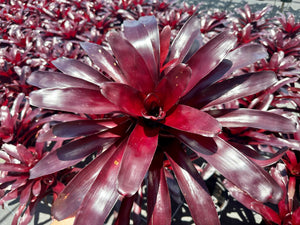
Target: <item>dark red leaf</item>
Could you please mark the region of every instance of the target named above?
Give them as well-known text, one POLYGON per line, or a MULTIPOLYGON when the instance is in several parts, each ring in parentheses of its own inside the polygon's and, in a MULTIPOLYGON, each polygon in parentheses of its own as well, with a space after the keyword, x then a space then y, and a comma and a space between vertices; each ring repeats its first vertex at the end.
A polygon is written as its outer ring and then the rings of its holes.
POLYGON ((219 110, 210 111, 210 115, 213 115, 220 123, 224 127, 251 127, 261 129, 278 132, 291 133, 296 132, 296 128, 297 124, 292 120, 274 113, 259 110, 251 109, 221 109, 219 110))
POLYGON ((162 78, 155 89, 155 94, 156 92, 161 102, 161 105, 163 105, 163 109, 166 113, 174 104, 176 104, 183 93, 189 81, 191 74, 191 69, 184 64, 179 64, 176 66, 168 73, 162 78))
POLYGON ((224 183, 225 186, 232 196, 241 203, 249 209, 255 211, 264 217, 264 218, 277 224, 281 224, 281 220, 277 213, 273 210, 267 206, 260 202, 254 199, 237 187, 227 180, 225 180, 224 183))
POLYGON ((180 144, 174 141, 168 145, 167 155, 172 167, 179 186, 184 197, 188 205, 193 219, 196 224, 215 225, 220 224, 216 210, 214 204, 205 184, 200 175, 184 151, 181 149, 180 144))
POLYGON ((35 181, 32 187, 32 194, 37 197, 37 195, 38 197, 41 191, 41 179, 40 181, 39 179, 35 181))
POLYGON ((165 119, 164 124, 173 128, 187 132, 201 135, 210 137, 214 136, 220 132, 221 131, 221 127, 217 120, 205 112, 199 110, 188 106, 182 105, 178 105, 165 119))
POLYGON ((130 85, 143 93, 148 93, 152 91, 154 87, 154 82, 146 64, 146 63, 141 55, 120 33, 115 32, 111 32, 108 38, 108 41, 117 60, 120 67, 126 78, 126 84, 130 85))
POLYGON ((27 186, 22 187, 22 190, 20 194, 20 201, 19 199, 20 204, 27 204, 30 198, 32 185, 33 185, 33 181, 29 182, 25 185, 27 186))
POLYGON ((192 46, 194 42, 197 38, 201 37, 200 32, 200 21, 198 17, 194 15, 194 16, 190 17, 189 19, 183 26, 179 32, 174 39, 170 48, 169 61, 173 60, 174 59, 178 59, 179 62, 182 62, 192 46))
POLYGON ((143 126, 137 123, 135 128, 131 133, 127 144, 123 159, 122 159, 120 171, 118 177, 118 188, 119 192, 123 195, 130 196, 136 193, 142 182, 147 172, 150 165, 157 146, 159 129, 152 128, 145 126, 143 126))
POLYGON ((80 43, 81 46, 93 61, 99 68, 110 76, 114 81, 122 83, 126 83, 126 79, 119 66, 112 55, 106 50, 101 46, 93 43, 86 42, 84 43, 80 43))
POLYGON ((236 37, 229 32, 226 31, 221 33, 203 46, 188 60, 187 64, 191 67, 192 71, 192 76, 187 88, 185 94, 189 92, 197 83, 207 75, 225 58, 228 53, 234 46, 236 42, 236 37))
MULTIPOLYGON (((133 20, 127 20, 123 22, 124 34, 127 39, 135 48, 142 57, 145 62, 154 82, 158 81, 158 68, 156 56, 154 54, 157 52, 154 52, 151 37, 148 33, 148 32, 144 24, 139 21, 133 20), (141 45, 141 39, 143 43, 141 45)), ((153 18, 153 20, 156 24, 156 20, 155 17, 150 17, 148 18, 153 18)))
POLYGON ((117 125, 112 120, 108 119, 106 120, 76 120, 58 124, 53 127, 52 130, 53 135, 60 137, 76 137, 88 135, 105 131, 117 125))
POLYGON ((203 135, 194 134, 186 132, 179 131, 175 130, 172 130, 171 133, 176 135, 176 137, 194 151, 196 151, 205 154, 212 154, 216 152, 217 150, 217 146, 213 138, 207 137, 201 136, 203 135))
POLYGON ((144 109, 143 96, 141 92, 127 85, 119 83, 110 82, 106 82, 101 85, 101 93, 112 103, 117 106, 124 112, 134 116, 142 116, 142 112, 146 109, 144 109))
POLYGON ((171 203, 168 188, 164 171, 163 160, 164 155, 161 152, 155 155, 151 165, 149 169, 148 178, 148 184, 147 207, 147 213, 148 225, 166 225, 171 224, 171 203))
POLYGON ((93 135, 73 141, 51 152, 39 161, 30 171, 30 179, 32 179, 53 173, 68 167, 74 165, 79 162, 86 157, 94 152, 104 151, 110 147, 117 139, 115 134, 108 133, 99 134, 93 135))
MULTIPOLYGON (((171 30, 170 26, 165 26, 162 30, 160 34, 160 66, 161 68, 166 59, 169 52, 170 40, 171 34, 171 30)), ((160 72, 162 72, 161 70, 160 72)))
POLYGON ((267 58, 268 54, 266 50, 262 45, 258 44, 247 44, 249 45, 244 45, 228 53, 226 57, 226 59, 230 60, 233 64, 231 68, 227 73, 228 75, 235 70, 252 64, 263 58, 267 58))
POLYGON ((117 175, 119 171, 125 148, 125 145, 121 145, 109 159, 102 168, 99 174, 89 190, 82 203, 75 220, 74 225, 79 225, 94 224, 96 220, 98 224, 104 224, 106 218, 114 205, 120 196, 117 190, 117 175))
POLYGON ((262 72, 252 73, 246 74, 228 79, 221 82, 216 83, 210 86, 195 94, 193 97, 187 104, 194 107, 200 108, 204 106, 208 107, 211 106, 220 104, 228 102, 232 100, 240 98, 254 94, 266 89, 272 85, 277 82, 276 74, 271 71, 264 71, 262 72))
POLYGON ((124 197, 122 200, 122 202, 118 212, 118 216, 114 225, 130 225, 130 216, 132 209, 134 201, 137 195, 136 193, 135 195, 134 195, 130 197, 124 197))
POLYGON ((57 72, 38 71, 32 73, 27 80, 27 83, 36 86, 40 88, 55 88, 74 87, 85 88, 95 90, 99 90, 99 86, 96 85, 85 80, 84 80, 61 73, 57 72))
POLYGON ((97 85, 108 80, 105 76, 90 66, 80 61, 72 59, 63 58, 59 58, 51 62, 55 65, 56 69, 57 68, 61 71, 66 74, 77 78, 82 79, 97 85))
POLYGON ((269 201, 273 203, 278 203, 282 196, 282 191, 280 187, 270 175, 262 168, 258 166, 232 146, 220 138, 214 136, 214 139, 218 147, 217 152, 211 155, 207 155, 199 153, 196 153, 205 159, 209 163, 213 166, 226 178, 234 184, 239 188, 247 193, 252 197, 257 200, 261 202, 265 202, 269 201))
POLYGON ((81 113, 96 114, 104 114, 119 110, 119 108, 110 102, 101 94, 100 89, 99 91, 81 88, 58 88, 54 89, 43 89, 30 92, 30 104, 38 107, 64 111, 81 113))
POLYGON ((185 104, 189 105, 189 101, 191 100, 193 101, 194 96, 196 96, 198 92, 216 82, 222 78, 231 67, 232 66, 232 62, 228 60, 224 59, 219 65, 206 76, 201 80, 200 80, 194 88, 189 91, 186 95, 182 97, 181 102, 185 104))
MULTIPOLYGON (((152 43, 153 50, 157 68, 156 67, 157 76, 159 71, 160 53, 160 38, 158 26, 155 16, 142 16, 144 17, 140 17, 139 20, 145 27, 147 31, 149 36, 152 43)), ((157 81, 158 79, 158 77, 153 80, 157 81)))
POLYGON ((52 213, 55 218, 59 220, 65 219, 70 216, 78 210, 84 198, 88 192, 90 188, 98 176, 99 172, 101 171, 103 167, 110 158, 114 153, 117 147, 113 146, 105 151, 96 158, 82 170, 70 181, 62 192, 58 196, 52 207, 52 213))
POLYGON ((30 168, 28 166, 21 164, 7 163, 4 163, 0 164, 0 171, 4 171, 17 172, 28 172, 30 168))
POLYGON ((230 144, 244 154, 255 163, 260 166, 263 167, 269 166, 279 161, 280 160, 287 150, 288 149, 282 149, 273 154, 270 153, 264 154, 264 152, 259 152, 247 146, 242 144, 234 143, 230 142, 230 144))

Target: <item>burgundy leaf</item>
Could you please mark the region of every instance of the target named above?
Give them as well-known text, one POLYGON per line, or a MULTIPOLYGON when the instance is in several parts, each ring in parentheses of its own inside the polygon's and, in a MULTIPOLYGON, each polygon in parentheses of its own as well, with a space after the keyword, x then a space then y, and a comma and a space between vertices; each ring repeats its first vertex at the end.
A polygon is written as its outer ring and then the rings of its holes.
POLYGON ((296 125, 297 125, 294 121, 287 118, 274 113, 259 110, 251 109, 222 109, 210 111, 210 115, 213 115, 220 123, 224 127, 251 127, 261 129, 278 132, 291 133, 296 132, 296 125))
POLYGON ((23 204, 27 204, 30 198, 32 185, 33 185, 33 184, 32 180, 31 182, 27 183, 25 187, 23 187, 21 192, 20 195, 20 199, 19 201, 21 205, 23 204))
POLYGON ((300 141, 298 140, 289 139, 285 139, 273 136, 274 135, 269 135, 258 132, 252 131, 250 131, 245 134, 250 137, 251 137, 251 141, 250 144, 264 144, 279 147, 287 147, 295 149, 300 150, 300 141))
POLYGON ((19 154, 17 148, 18 147, 12 144, 10 144, 4 143, 1 147, 9 156, 5 156, 7 157, 11 156, 12 157, 20 161, 21 162, 23 161, 22 157, 19 154))
POLYGON ((203 46, 188 60, 187 64, 191 67, 192 71, 192 76, 187 88, 185 94, 189 92, 197 83, 207 75, 225 58, 228 53, 234 46, 236 42, 236 37, 231 33, 226 31, 221 33, 203 46))
POLYGON ((179 143, 175 143, 175 141, 168 145, 167 156, 170 162, 179 186, 184 197, 188 205, 193 219, 196 224, 215 225, 220 224, 216 210, 213 202, 205 184, 200 175, 186 154, 181 148, 179 143))
POLYGON ((53 135, 60 137, 76 137, 83 136, 91 134, 105 131, 111 128, 116 126, 117 124, 113 123, 113 121, 108 119, 108 120, 79 120, 71 121, 63 123, 58 124, 54 126, 52 131, 53 135))
MULTIPOLYGON (((162 67, 162 66, 165 61, 167 57, 169 52, 170 40, 171 34, 171 30, 170 26, 165 26, 160 33, 160 67, 162 67)), ((162 72, 161 70, 160 72, 162 72)))
POLYGON ((64 111, 81 113, 96 114, 104 114, 119 110, 119 108, 110 102, 101 94, 100 89, 99 91, 81 88, 59 88, 55 89, 43 89, 30 92, 30 104, 38 107, 64 111))
POLYGON ((188 83, 190 78, 191 72, 190 68, 188 67, 184 64, 179 64, 176 66, 168 73, 162 78, 155 89, 155 91, 157 94, 161 102, 161 105, 163 105, 163 110, 167 112, 174 104, 176 104, 183 93, 188 83))
POLYGON ((243 190, 255 199, 261 202, 269 201, 273 203, 278 203, 282 196, 282 191, 280 187, 270 175, 262 168, 258 166, 232 146, 220 138, 216 137, 214 139, 218 147, 217 152, 211 155, 207 155, 199 153, 196 153, 205 159, 209 163, 213 166, 226 178, 242 190, 243 190))
POLYGON ((32 193, 35 197, 39 196, 39 195, 41 191, 41 180, 36 180, 38 181, 35 181, 32 187, 32 193))
POLYGON ((293 212, 292 217, 292 224, 300 224, 300 207, 299 207, 293 212))
POLYGON ((273 84, 277 82, 276 74, 270 71, 264 71, 262 72, 252 73, 246 74, 229 79, 214 84, 195 94, 193 99, 190 100, 187 104, 194 107, 200 108, 204 106, 208 107, 211 106, 221 104, 236 99, 251 95, 259 92, 269 87, 273 84))
POLYGON ((178 105, 165 119, 164 124, 173 128, 187 132, 201 135, 210 137, 214 136, 220 132, 221 131, 221 127, 217 120, 205 112, 196 109, 188 106, 182 105, 178 105))
POLYGON ((196 96, 198 92, 201 92, 201 90, 207 87, 221 79, 225 74, 231 67, 232 66, 232 62, 226 59, 224 59, 219 65, 206 76, 201 80, 198 82, 196 86, 189 91, 186 95, 182 97, 181 102, 188 105, 189 101, 191 100, 193 101, 194 96, 196 96))
POLYGON ((264 167, 269 166, 279 161, 285 153, 287 150, 288 149, 283 149, 279 150, 275 153, 270 153, 264 154, 264 152, 260 152, 250 147, 245 145, 232 142, 229 142, 230 144, 244 154, 256 164, 262 167, 264 167))
POLYGON ((122 202, 118 212, 118 216, 114 225, 130 225, 130 216, 132 209, 134 201, 137 195, 136 193, 135 195, 134 195, 130 197, 124 197, 122 200, 122 202))
POLYGON ((90 188, 98 176, 99 172, 101 171, 103 167, 110 158, 114 153, 116 149, 114 145, 112 147, 105 151, 96 158, 82 170, 70 181, 62 192, 58 196, 52 207, 52 213, 55 218, 59 220, 65 219, 70 216, 79 209, 82 202, 84 198, 88 192, 90 188))
POLYGON ((18 152, 18 153, 22 160, 21 161, 28 165, 29 165, 33 164, 35 160, 34 156, 33 156, 31 151, 29 150, 24 146, 20 144, 17 144, 16 148, 18 152))
POLYGON ((99 87, 96 85, 87 81, 74 77, 69 76, 65 74, 57 72, 37 71, 31 74, 27 80, 27 83, 36 86, 40 88, 54 88, 75 87, 84 88, 88 89, 99 90, 99 87))
POLYGON ((4 203, 13 199, 15 199, 19 197, 19 190, 17 189, 15 189, 11 191, 6 194, 1 198, 0 199, 0 205, 3 205, 4 203))
POLYGON ((13 182, 11 186, 11 190, 17 189, 22 187, 22 186, 26 185, 26 184, 28 181, 28 173, 24 174, 26 175, 21 175, 17 176, 17 177, 16 181, 13 182))
POLYGON ((101 93, 112 103, 119 107, 124 112, 134 116, 141 116, 144 109, 143 98, 142 93, 135 89, 125 84, 110 82, 106 82, 101 85, 101 93))
POLYGON ((229 53, 225 58, 231 61, 232 61, 233 65, 231 69, 226 73, 229 74, 237 69, 242 68, 246 66, 254 63, 261 59, 265 58, 269 55, 268 54, 266 50, 262 45, 258 44, 247 44, 249 45, 244 45, 236 49, 229 53))
POLYGON ((74 225, 79 225, 94 224, 96 220, 98 224, 104 224, 106 218, 109 213, 116 202, 120 196, 117 190, 117 175, 119 171, 125 148, 125 145, 121 145, 109 159, 102 168, 99 174, 86 195, 77 214, 74 225))
MULTIPOLYGON (((157 66, 156 70, 157 76, 159 71, 160 52, 160 38, 158 26, 156 19, 154 16, 142 16, 144 17, 140 17, 139 20, 145 27, 151 40, 154 54, 156 65, 157 66)), ((158 77, 157 77, 153 80, 158 80, 158 77)))
POLYGON ((182 62, 192 46, 194 42, 200 36, 200 21, 198 17, 194 15, 194 16, 190 17, 189 19, 183 26, 173 41, 171 46, 170 49, 169 61, 173 60, 174 59, 178 59, 179 62, 182 62))
POLYGON ((61 58, 55 59, 57 60, 52 61, 52 64, 61 71, 66 74, 77 78, 82 79, 95 84, 97 85, 108 80, 106 77, 90 66, 80 61, 72 59, 61 58))
POLYGON ((217 150, 217 146, 213 138, 207 137, 201 136, 203 135, 193 134, 188 132, 176 131, 178 130, 173 130, 169 133, 175 134, 177 138, 185 144, 194 151, 205 154, 212 154, 216 152, 217 150))
POLYGON ((255 211, 264 217, 264 218, 277 224, 281 224, 281 220, 277 213, 273 210, 267 206, 260 202, 254 199, 233 184, 227 180, 225 180, 224 183, 225 187, 229 190, 230 194, 237 200, 249 209, 255 211))
MULTIPOLYGON (((124 34, 127 39, 135 48, 142 57, 143 59, 146 63, 147 68, 151 75, 153 80, 156 81, 158 80, 158 67, 152 44, 151 37, 148 33, 148 32, 144 24, 139 21, 133 20, 126 20, 123 24, 124 30, 124 34), (142 44, 141 42, 142 39, 142 44)), ((156 24, 156 20, 155 17, 150 17, 154 19, 154 20, 156 24)))
POLYGON ((147 67, 146 63, 143 58, 135 48, 120 34, 116 32, 111 32, 108 38, 108 41, 117 60, 126 78, 126 83, 131 86, 144 93, 148 93, 152 90, 154 86, 154 82, 152 76, 147 67))
POLYGON ((106 50, 101 46, 93 43, 86 42, 84 43, 80 43, 81 46, 93 61, 99 68, 110 76, 114 81, 122 83, 126 83, 126 79, 123 74, 119 66, 112 55, 106 50))
POLYGON ((3 163, 1 164, 0 165, 0 171, 4 171, 17 172, 27 172, 29 171, 29 167, 25 165, 21 164, 7 163, 3 163))
POLYGON ((119 192, 123 195, 130 196, 136 193, 142 182, 144 178, 151 163, 154 154, 156 150, 158 139, 158 134, 159 130, 154 128, 147 127, 137 123, 135 128, 131 133, 127 144, 123 159, 122 159, 120 171, 118 177, 118 188, 119 192))
POLYGON ((147 213, 148 225, 166 225, 171 224, 171 203, 168 188, 164 171, 163 160, 163 153, 159 153, 155 155, 151 165, 149 169, 148 178, 148 184, 147 207, 147 213))
POLYGON ((63 169, 76 164, 89 155, 96 151, 103 151, 109 148, 117 139, 116 135, 109 133, 104 133, 102 134, 98 134, 79 139, 68 143, 57 149, 51 152, 39 161, 30 171, 30 179, 33 179, 39 177, 56 172, 63 169))

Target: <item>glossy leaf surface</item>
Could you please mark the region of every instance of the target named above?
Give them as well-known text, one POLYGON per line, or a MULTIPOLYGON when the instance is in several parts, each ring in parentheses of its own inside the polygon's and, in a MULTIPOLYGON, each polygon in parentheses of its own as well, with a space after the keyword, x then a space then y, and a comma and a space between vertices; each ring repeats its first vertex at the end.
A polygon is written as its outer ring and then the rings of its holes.
POLYGON ((163 109, 164 111, 168 111, 174 104, 176 104, 183 93, 189 81, 191 74, 191 69, 184 64, 180 64, 176 66, 168 73, 161 79, 155 90, 161 102, 161 105, 163 105, 163 109))
POLYGON ((194 98, 190 100, 187 104, 191 106, 197 107, 201 107, 205 106, 207 107, 224 103, 236 99, 251 95, 259 92, 269 87, 273 84, 277 82, 276 74, 270 71, 261 72, 246 74, 231 78, 218 83, 214 84, 195 94, 194 98))
POLYGON ((127 85, 119 83, 108 82, 101 85, 101 93, 112 103, 117 106, 124 112, 134 116, 141 116, 143 111, 144 111, 143 96, 141 92, 127 85))
MULTIPOLYGON (((146 63, 148 70, 151 74, 153 81, 156 81, 158 77, 158 70, 156 58, 151 39, 151 36, 149 35, 145 25, 138 20, 126 20, 128 21, 124 21, 123 25, 124 29, 124 34, 128 41, 132 44, 142 57, 146 63)), ((156 19, 154 17, 150 17, 148 18, 153 18, 153 22, 156 23, 156 19)))
POLYGON ((216 225, 220 224, 216 210, 213 202, 205 184, 200 175, 178 143, 170 145, 173 147, 168 151, 167 155, 172 167, 179 186, 184 197, 189 207, 192 216, 195 223, 197 224, 216 225))
POLYGON ((280 132, 291 133, 296 132, 296 123, 291 120, 287 118, 274 113, 259 110, 251 109, 237 109, 235 110, 226 109, 220 110, 213 111, 213 116, 219 121, 222 126, 227 127, 251 127, 273 131, 280 132))
POLYGON ((163 161, 163 157, 164 157, 163 153, 159 153, 155 155, 151 165, 149 169, 148 178, 148 184, 147 207, 147 213, 148 225, 167 225, 171 224, 171 203, 168 188, 164 171, 163 161))
POLYGON ((112 55, 106 50, 101 46, 93 43, 85 42, 84 43, 80 43, 81 46, 93 61, 99 68, 110 76, 113 80, 117 82, 126 83, 126 79, 119 66, 112 55))
POLYGON ((74 120, 76 121, 71 121, 63 123, 58 124, 53 127, 52 132, 55 136, 62 137, 76 137, 83 136, 100 132, 104 131, 116 126, 118 124, 116 124, 111 120, 98 120, 100 121, 94 120, 74 120))
POLYGON ((189 18, 189 19, 183 26, 179 32, 176 36, 176 37, 173 41, 171 47, 170 45, 170 50, 169 61, 173 60, 174 59, 178 59, 179 62, 182 62, 185 57, 189 51, 195 40, 197 38, 200 36, 200 22, 198 17, 197 16, 193 16, 189 18))
POLYGON ((95 90, 99 90, 98 86, 90 82, 74 77, 72 77, 62 73, 54 72, 38 71, 32 73, 27 80, 28 83, 32 85, 36 86, 40 88, 55 88, 74 87, 85 88, 95 90))
POLYGON ((127 40, 118 33, 113 32, 108 36, 108 41, 111 47, 120 67, 126 78, 126 83, 140 91, 144 93, 150 92, 154 87, 154 83, 153 79, 143 58, 135 48, 130 44, 128 40, 127 40))
POLYGON ((79 209, 82 202, 84 198, 88 192, 90 188, 98 176, 103 167, 110 158, 114 153, 116 149, 114 145, 113 147, 105 151, 96 158, 88 165, 82 170, 70 181, 62 192, 58 196, 58 197, 54 203, 52 209, 52 213, 55 218, 59 220, 65 219, 75 213, 79 209))
POLYGON ((124 145, 121 145, 116 151, 109 159, 102 168, 98 176, 92 185, 84 199, 78 212, 75 220, 74 225, 81 225, 92 224, 96 221, 100 224, 104 224, 105 220, 112 208, 120 197, 120 195, 117 190, 117 175, 119 171, 120 167, 120 163, 123 156, 124 150, 124 145))
POLYGON ((108 81, 108 79, 96 70, 90 66, 80 61, 72 59, 60 58, 59 58, 51 62, 55 65, 56 69, 57 68, 64 73, 74 77, 88 81, 97 85, 103 82, 108 81))
POLYGON ((102 137, 97 134, 90 136, 77 140, 76 140, 64 145, 56 150, 51 152, 37 163, 30 171, 30 177, 31 179, 53 173, 68 167, 74 165, 79 162, 86 157, 96 151, 101 151, 105 150, 111 146, 116 140, 116 135, 112 134, 102 137))
POLYGON ((192 76, 188 86, 185 93, 187 93, 202 79, 220 63, 226 56, 230 50, 234 47, 236 40, 235 36, 228 32, 223 32, 200 48, 189 60, 187 63, 192 69, 192 76))
POLYGON ((218 147, 217 153, 210 155, 206 155, 199 153, 197 154, 202 157, 209 163, 213 166, 226 178, 238 187, 243 190, 251 196, 259 201, 264 202, 270 201, 276 203, 281 199, 282 195, 282 191, 280 187, 270 175, 262 168, 258 166, 245 156, 236 149, 227 143, 223 140, 217 137, 214 138, 214 139, 218 147))
POLYGON ((245 206, 251 210, 255 211, 261 215, 266 219, 271 221, 277 224, 281 224, 281 220, 277 213, 274 210, 260 202, 252 198, 246 193, 232 184, 232 183, 227 180, 224 182, 226 189, 228 189, 231 195, 245 206))
POLYGON ((42 89, 30 93, 30 104, 38 107, 64 111, 81 113, 96 114, 104 114, 119 110, 119 108, 107 100, 99 91, 81 88, 73 88, 68 88, 42 89))
POLYGON ((144 178, 151 163, 154 154, 156 150, 158 139, 158 129, 148 128, 147 126, 143 126, 138 123, 132 132, 131 132, 121 164, 120 171, 118 175, 118 191, 123 195, 131 196, 136 193, 142 182, 144 178))
POLYGON ((210 137, 214 136, 220 132, 221 131, 221 127, 215 118, 212 117, 208 114, 204 112, 188 106, 182 105, 178 105, 166 118, 164 122, 164 124, 173 128, 187 132, 201 135, 210 137))

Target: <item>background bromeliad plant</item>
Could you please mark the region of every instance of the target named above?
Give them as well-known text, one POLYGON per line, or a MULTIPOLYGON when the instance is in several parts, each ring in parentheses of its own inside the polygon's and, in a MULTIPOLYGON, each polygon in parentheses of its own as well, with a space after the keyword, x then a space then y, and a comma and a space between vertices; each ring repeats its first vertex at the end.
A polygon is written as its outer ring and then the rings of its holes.
POLYGON ((60 219, 76 214, 75 224, 104 223, 113 206, 117 206, 118 214, 114 224, 129 222, 131 209, 135 223, 139 223, 141 208, 135 205, 141 201, 142 193, 147 195, 147 224, 171 224, 171 201, 177 197, 172 186, 177 182, 196 224, 219 224, 218 215, 205 182, 209 168, 215 169, 225 178, 224 185, 235 198, 247 207, 261 214, 267 223, 273 224, 299 223, 298 152, 300 148, 298 123, 299 111, 299 30, 293 15, 280 15, 275 23, 264 18, 270 7, 254 13, 247 5, 234 16, 216 11, 209 13, 196 13, 197 7, 165 1, 161 2, 128 1, 92 2, 78 1, 74 4, 54 1, 29 2, 13 1, 8 4, 1 3, 1 105, 1 158, 5 161, 1 165, 1 203, 20 196, 20 207, 12 224, 27 224, 34 214, 35 206, 44 196, 51 194, 55 195, 52 211, 55 218, 60 219), (207 161, 206 168, 199 168, 199 158, 207 161), (267 207, 278 204, 279 212, 267 207))

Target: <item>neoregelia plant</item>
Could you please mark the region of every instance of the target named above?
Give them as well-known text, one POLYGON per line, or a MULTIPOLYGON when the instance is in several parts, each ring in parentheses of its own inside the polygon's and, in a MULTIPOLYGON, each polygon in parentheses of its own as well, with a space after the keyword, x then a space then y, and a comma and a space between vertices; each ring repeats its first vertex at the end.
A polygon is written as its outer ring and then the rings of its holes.
POLYGON ((30 103, 35 106, 55 110, 91 115, 82 120, 76 120, 55 125, 51 130, 53 139, 59 137, 73 140, 49 153, 30 170, 30 178, 34 179, 54 173, 74 165, 95 152, 97 157, 76 175, 61 193, 52 208, 53 216, 60 220, 76 213, 75 225, 84 224, 103 223, 116 202, 120 200, 125 206, 120 208, 119 217, 126 215, 127 209, 132 207, 132 200, 146 178, 148 186, 148 224, 171 224, 171 208, 166 176, 174 175, 189 207, 193 218, 196 224, 219 224, 218 215, 204 182, 193 164, 192 159, 201 157, 214 167, 229 181, 256 201, 278 203, 281 199, 283 192, 280 186, 264 169, 253 162, 236 148, 227 142, 221 130, 239 127, 247 127, 275 132, 292 133, 296 131, 296 124, 291 120, 277 114, 254 109, 223 108, 223 104, 263 91, 277 82, 276 74, 269 71, 250 73, 230 77, 231 71, 255 62, 267 56, 264 48, 256 44, 243 46, 236 48, 236 36, 228 31, 224 31, 204 45, 201 38, 199 21, 196 16, 191 17, 184 25, 175 38, 171 40, 171 30, 169 26, 165 26, 160 33, 155 16, 145 16, 136 20, 124 21, 122 32, 112 32, 107 36, 108 47, 85 42, 80 45, 100 70, 95 69, 77 60, 61 58, 51 62, 62 72, 33 72, 27 82, 41 89, 30 93, 30 103))

